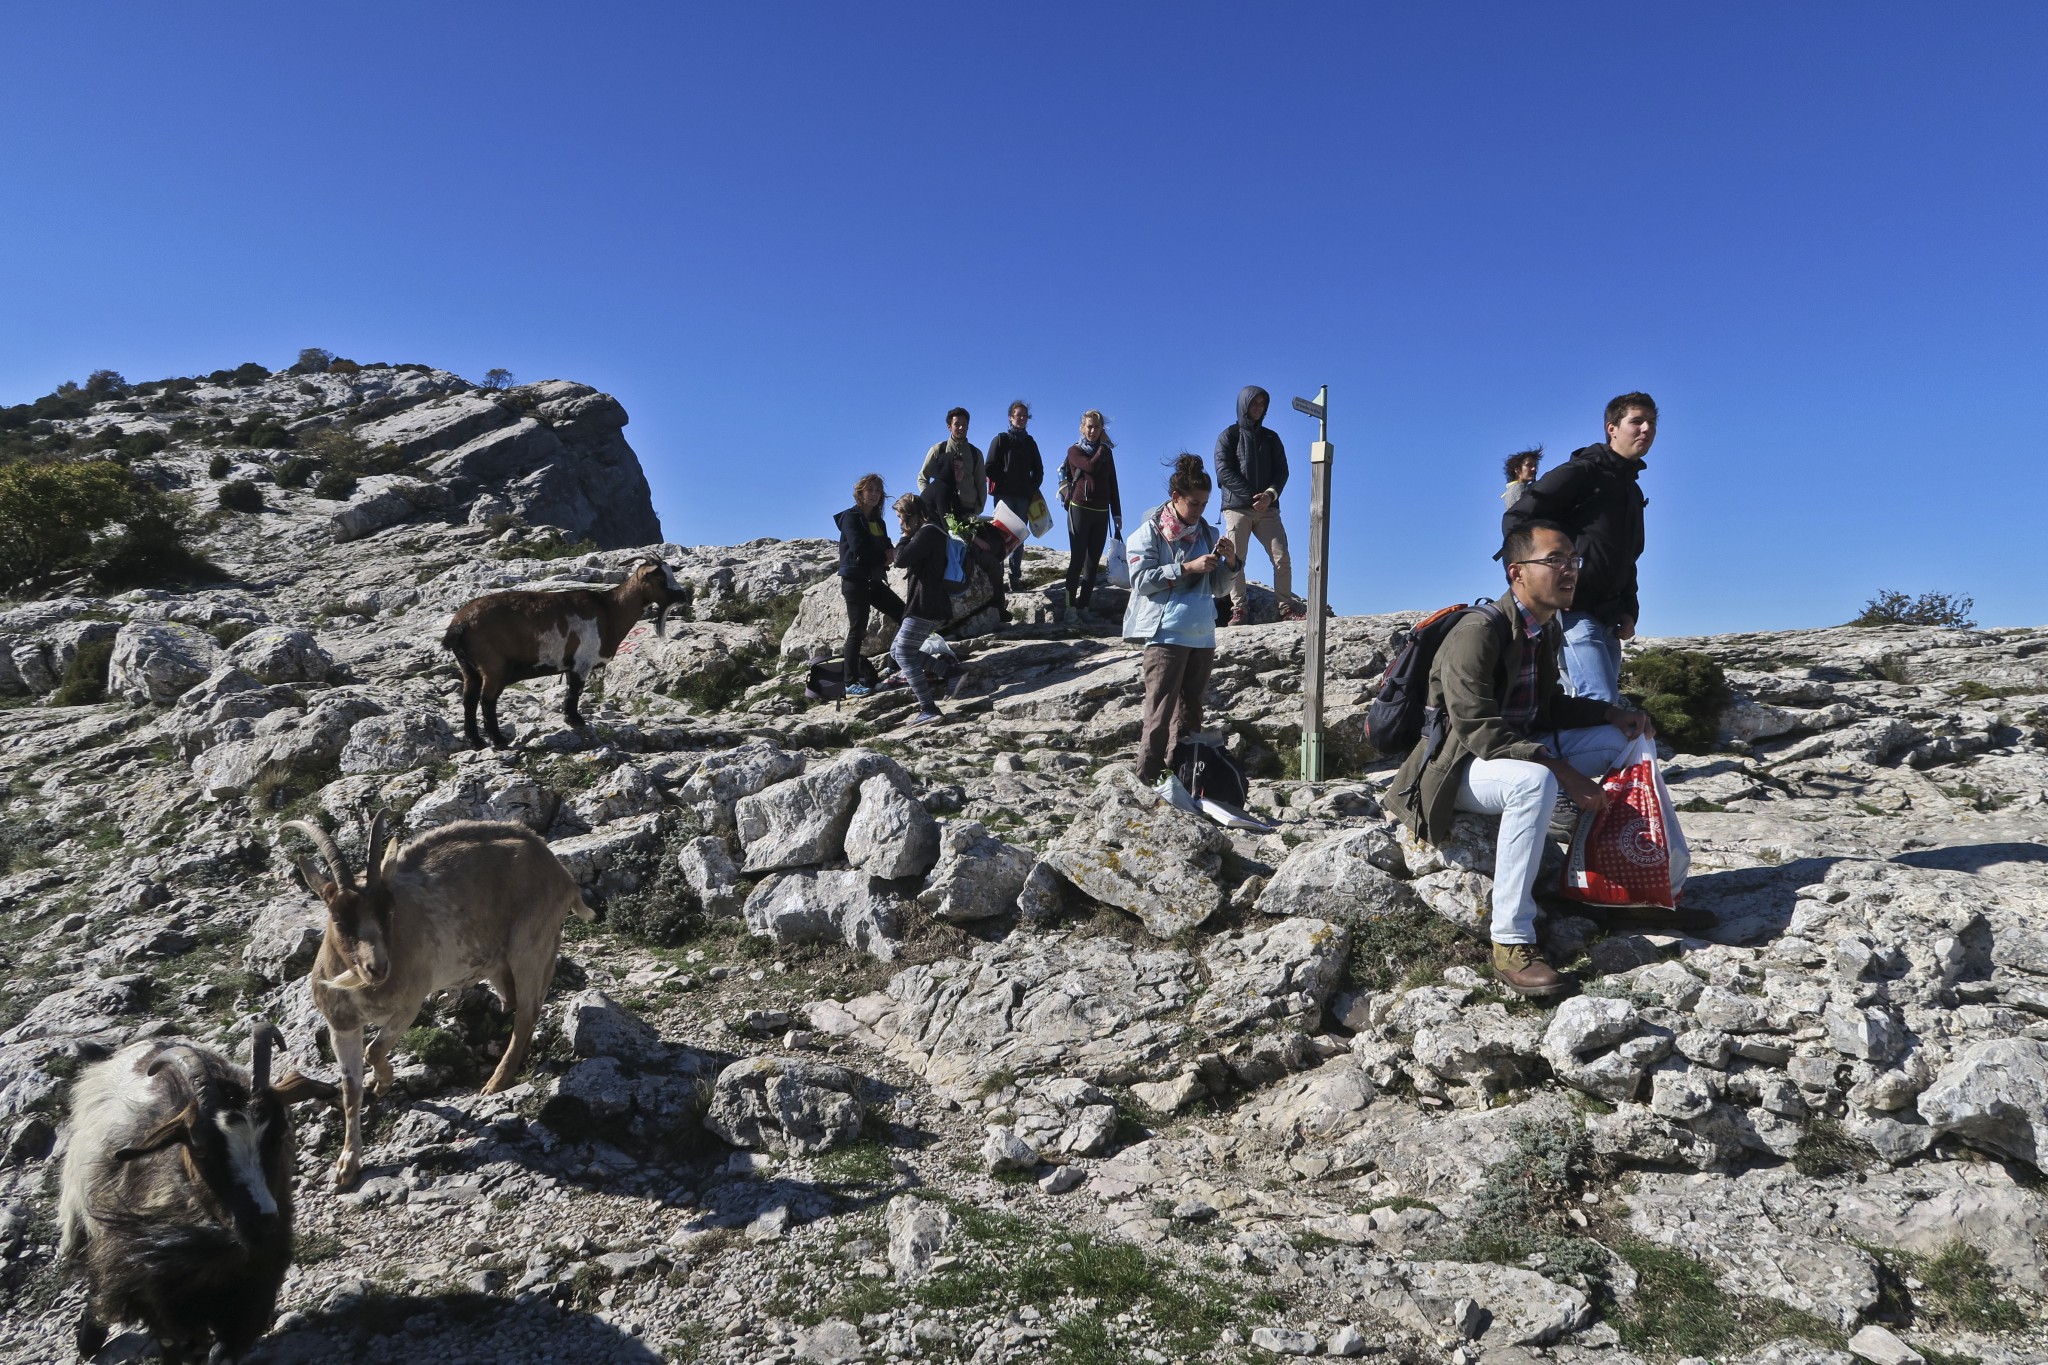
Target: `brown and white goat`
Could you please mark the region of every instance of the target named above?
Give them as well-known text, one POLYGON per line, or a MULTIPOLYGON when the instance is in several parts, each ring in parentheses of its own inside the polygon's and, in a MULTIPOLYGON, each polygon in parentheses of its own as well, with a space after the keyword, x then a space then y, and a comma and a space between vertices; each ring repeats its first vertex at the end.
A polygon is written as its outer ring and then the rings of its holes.
POLYGON ((353 880, 344 857, 324 828, 302 820, 283 825, 309 838, 325 863, 301 854, 296 860, 300 873, 328 907, 327 925, 309 979, 313 1000, 326 1020, 342 1076, 345 1141, 332 1173, 338 1189, 354 1183, 361 1169, 361 1123, 366 1027, 378 1030, 368 1054, 380 1096, 391 1084, 390 1048, 411 1025, 428 996, 485 981, 513 1018, 513 1034, 483 1093, 504 1090, 521 1068, 555 970, 563 924, 570 913, 595 920, 576 883, 538 834, 511 822, 464 821, 433 829, 402 848, 389 833, 390 812, 379 812, 369 827, 362 883, 353 880))
POLYGON ((481 701, 486 732, 493 747, 507 747, 497 717, 497 699, 509 684, 558 673, 568 675, 564 719, 576 731, 585 728, 577 706, 588 672, 600 661, 610 659, 650 604, 657 606, 656 633, 663 633, 668 605, 689 600, 690 592, 659 559, 638 562, 622 583, 610 590, 509 590, 487 594, 465 603, 453 616, 441 643, 454 653, 462 676, 465 734, 473 749, 485 747, 475 717, 481 701))
POLYGON ((166 1360, 237 1359, 270 1327, 293 1248, 291 1184, 295 1162, 288 1105, 307 1098, 334 1099, 336 1088, 293 1072, 273 1086, 269 1078, 271 1047, 283 1039, 268 1023, 256 1031, 248 1072, 210 1050, 184 1042, 138 1042, 84 1072, 74 1092, 59 1206, 62 1260, 82 1274, 87 1292, 75 1333, 82 1360, 99 1353, 112 1322, 139 1321, 155 1338, 166 1360))

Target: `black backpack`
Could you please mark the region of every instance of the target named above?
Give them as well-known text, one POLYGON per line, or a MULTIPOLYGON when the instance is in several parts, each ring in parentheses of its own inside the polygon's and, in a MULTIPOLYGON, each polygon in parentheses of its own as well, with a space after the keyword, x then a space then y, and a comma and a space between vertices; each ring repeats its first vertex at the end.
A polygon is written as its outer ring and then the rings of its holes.
POLYGON ((1248 798, 1248 781, 1243 767, 1219 745, 1202 739, 1190 738, 1179 741, 1172 757, 1172 769, 1188 792, 1198 800, 1205 799, 1241 808, 1248 798))
MULTIPOLYGON (((846 681, 843 662, 837 659, 815 661, 809 665, 805 695, 811 701, 838 701, 843 698, 846 681)), ((860 680, 871 688, 877 685, 879 679, 872 665, 863 657, 859 661, 860 680)))
POLYGON ((1484 597, 1473 604, 1459 604, 1442 609, 1426 617, 1411 628, 1384 673, 1378 694, 1368 707, 1366 721, 1368 740, 1374 749, 1386 756, 1402 756, 1412 749, 1425 728, 1430 669, 1438 649, 1458 620, 1467 612, 1479 612, 1495 623, 1507 619, 1498 604, 1484 597))

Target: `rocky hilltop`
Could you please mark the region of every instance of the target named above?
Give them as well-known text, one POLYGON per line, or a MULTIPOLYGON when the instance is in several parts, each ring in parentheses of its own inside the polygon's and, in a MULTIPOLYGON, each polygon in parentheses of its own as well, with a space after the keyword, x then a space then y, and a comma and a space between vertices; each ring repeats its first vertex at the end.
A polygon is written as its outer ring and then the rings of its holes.
MULTIPOLYGON (((255 1020, 278 1022, 299 1068, 334 1074, 303 980, 323 921, 278 844, 283 820, 324 819, 359 861, 363 813, 388 806, 415 832, 463 817, 514 820, 543 833, 607 918, 571 929, 532 1064, 510 1092, 476 1093, 509 1027, 482 989, 438 1000, 398 1048, 395 1090, 371 1103, 364 1180, 332 1192, 337 1116, 301 1113, 298 1261, 259 1361, 1228 1361, 1322 1354, 1408 1361, 2034 1362, 2048 1355, 2048 630, 1843 629, 1636 642, 1712 655, 1733 687, 1709 752, 1672 755, 1667 772, 1695 853, 1687 900, 1720 916, 1706 937, 1625 931, 1557 902, 1543 932, 1582 989, 1547 1007, 1499 991, 1481 949, 1493 834, 1475 819, 1443 850, 1417 845, 1380 808, 1391 767, 1364 744, 1361 707, 1409 614, 1331 622, 1331 780, 1293 781, 1302 628, 1274 623, 1222 631, 1210 702, 1275 832, 1228 831, 1161 805, 1127 766, 1139 722, 1138 662, 1109 619, 1056 631, 1056 586, 1012 595, 1006 630, 980 586, 951 628, 967 661, 945 725, 910 732, 901 690, 836 707, 803 700, 806 661, 835 644, 840 616, 828 542, 664 545, 614 399, 563 381, 492 393, 420 368, 199 387, 184 397, 211 421, 343 432, 390 465, 338 498, 285 485, 289 449, 224 448, 132 402, 66 423, 164 434, 135 470, 168 490, 253 483, 259 510, 219 512, 199 545, 222 579, 98 596, 77 582, 0 610, 0 1140, 0 1356, 65 1360, 78 1297, 54 1263, 53 1204, 68 1090, 80 1068, 133 1038, 185 1035, 244 1057, 255 1020), (656 554, 694 591, 693 621, 637 630, 584 699, 587 734, 563 729, 557 680, 506 693, 514 749, 468 752, 441 628, 464 599, 503 586, 607 584, 656 554)), ((1029 575, 1049 585, 1065 555, 1033 551, 1029 575)))

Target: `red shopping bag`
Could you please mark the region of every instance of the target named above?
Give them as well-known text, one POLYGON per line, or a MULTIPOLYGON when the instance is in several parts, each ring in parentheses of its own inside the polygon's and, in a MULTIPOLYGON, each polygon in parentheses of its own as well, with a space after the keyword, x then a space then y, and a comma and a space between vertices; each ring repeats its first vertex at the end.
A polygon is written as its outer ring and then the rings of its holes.
POLYGON ((1689 867, 1689 852, 1658 764, 1653 741, 1639 737, 1623 755, 1616 768, 1602 780, 1610 799, 1599 811, 1578 818, 1558 890, 1563 898, 1599 905, 1676 908, 1689 867))

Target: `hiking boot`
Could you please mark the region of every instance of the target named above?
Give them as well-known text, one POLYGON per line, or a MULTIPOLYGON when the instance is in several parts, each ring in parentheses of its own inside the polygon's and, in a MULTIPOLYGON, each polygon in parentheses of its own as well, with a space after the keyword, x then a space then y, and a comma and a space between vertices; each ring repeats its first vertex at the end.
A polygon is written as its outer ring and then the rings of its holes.
POLYGON ((1278 614, 1280 621, 1292 621, 1305 620, 1307 614, 1304 606, 1291 602, 1281 606, 1278 614))
POLYGON ((1249 612, 1243 608, 1232 609, 1228 624, 1232 626, 1242 626, 1250 623, 1249 612))
POLYGON ((1554 994, 1565 987, 1567 980, 1548 963, 1534 945, 1495 943, 1493 947, 1493 967, 1496 978, 1511 990, 1527 998, 1537 998, 1554 994))

